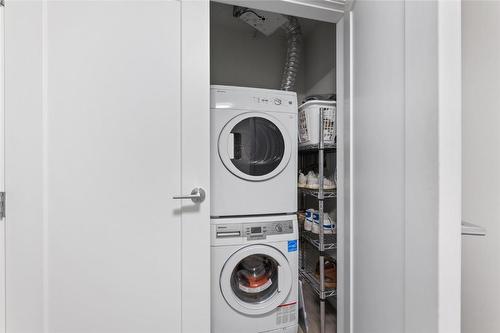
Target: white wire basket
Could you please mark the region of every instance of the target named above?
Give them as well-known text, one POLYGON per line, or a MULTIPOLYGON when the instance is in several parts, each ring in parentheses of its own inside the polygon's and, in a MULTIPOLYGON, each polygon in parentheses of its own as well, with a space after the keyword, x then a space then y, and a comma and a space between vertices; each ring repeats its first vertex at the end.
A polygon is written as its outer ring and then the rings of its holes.
POLYGON ((299 148, 315 147, 319 145, 319 131, 320 113, 323 109, 323 123, 324 145, 327 146, 334 146, 336 138, 336 101, 325 101, 313 100, 304 103, 299 107, 298 118, 299 127, 298 132, 299 148))

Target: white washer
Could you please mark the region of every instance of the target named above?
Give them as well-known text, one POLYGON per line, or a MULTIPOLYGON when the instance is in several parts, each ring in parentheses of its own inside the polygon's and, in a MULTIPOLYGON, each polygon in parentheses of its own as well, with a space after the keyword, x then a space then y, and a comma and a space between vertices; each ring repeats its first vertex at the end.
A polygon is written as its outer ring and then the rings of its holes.
POLYGON ((296 215, 277 216, 211 219, 211 254, 212 260, 211 287, 211 331, 218 333, 258 333, 263 332, 298 333, 298 231, 296 215))
POLYGON ((294 213, 297 209, 297 100, 296 93, 283 91, 225 86, 211 86, 211 213, 212 217, 294 213))

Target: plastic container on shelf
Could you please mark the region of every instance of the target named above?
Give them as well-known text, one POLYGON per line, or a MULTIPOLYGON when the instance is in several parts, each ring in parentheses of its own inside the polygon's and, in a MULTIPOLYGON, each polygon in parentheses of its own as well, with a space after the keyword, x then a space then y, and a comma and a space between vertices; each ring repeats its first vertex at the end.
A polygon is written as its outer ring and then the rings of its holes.
POLYGON ((299 148, 311 146, 317 146, 319 143, 319 131, 320 133, 319 121, 320 111, 323 110, 323 124, 324 142, 325 146, 334 145, 336 138, 336 101, 330 101, 312 100, 304 103, 299 107, 298 118, 298 122, 299 126, 298 133, 299 148))

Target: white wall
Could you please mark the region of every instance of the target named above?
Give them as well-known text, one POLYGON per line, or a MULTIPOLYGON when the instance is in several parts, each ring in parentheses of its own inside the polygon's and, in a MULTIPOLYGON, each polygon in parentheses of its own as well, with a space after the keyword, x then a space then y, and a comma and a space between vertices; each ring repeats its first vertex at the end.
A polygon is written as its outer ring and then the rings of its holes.
MULTIPOLYGON (((232 17, 232 6, 211 2, 211 9, 210 44, 211 54, 211 84, 233 85, 272 89, 280 89, 282 71, 286 56, 287 44, 285 33, 279 30, 270 36, 266 36, 256 30, 240 19, 232 17)), ((301 90, 302 77, 299 77, 297 89, 301 90)))
MULTIPOLYGON (((281 81, 282 70, 286 55, 286 39, 277 34, 268 37, 256 32, 249 25, 247 30, 238 30, 213 22, 211 26, 211 84, 217 84, 247 86, 252 87, 274 89, 279 89, 281 81)), ((240 24, 245 24, 242 20, 240 24)))
POLYGON ((305 70, 304 77, 305 95, 329 94, 336 93, 336 74, 335 70, 336 58, 336 42, 335 44, 336 34, 335 25, 321 22, 317 24, 312 32, 308 33, 305 37, 305 45, 304 64, 305 70))
POLYGON ((462 4, 463 63, 463 219, 469 222, 481 225, 487 228, 487 237, 479 237, 464 236, 462 252, 462 333, 500 333, 500 97, 500 1, 464 1, 462 4))

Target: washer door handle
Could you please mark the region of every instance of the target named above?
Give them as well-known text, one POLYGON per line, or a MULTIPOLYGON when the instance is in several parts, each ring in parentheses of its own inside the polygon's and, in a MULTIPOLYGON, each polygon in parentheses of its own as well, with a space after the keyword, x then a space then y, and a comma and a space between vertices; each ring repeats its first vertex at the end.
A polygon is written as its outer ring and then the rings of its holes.
POLYGON ((283 269, 281 265, 278 265, 278 283, 277 292, 279 293, 281 292, 281 288, 283 283, 283 269))
POLYGON ((178 200, 185 199, 190 199, 195 203, 200 203, 204 201, 206 197, 206 193, 204 189, 200 187, 195 187, 191 192, 191 194, 187 195, 174 196, 173 199, 180 199, 178 200))

